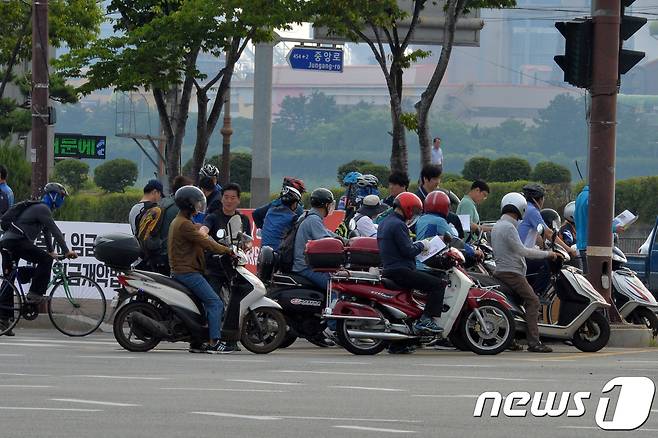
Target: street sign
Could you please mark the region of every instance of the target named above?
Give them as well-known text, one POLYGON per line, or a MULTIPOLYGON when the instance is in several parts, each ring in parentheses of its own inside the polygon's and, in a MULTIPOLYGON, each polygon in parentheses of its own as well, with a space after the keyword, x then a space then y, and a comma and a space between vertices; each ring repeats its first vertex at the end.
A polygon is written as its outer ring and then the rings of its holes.
POLYGON ((319 47, 303 46, 297 46, 292 48, 287 57, 288 63, 292 69, 343 73, 343 49, 319 47))
POLYGON ((68 158, 105 159, 106 155, 106 136, 92 136, 76 134, 60 134, 56 133, 54 140, 54 155, 55 159, 68 158))

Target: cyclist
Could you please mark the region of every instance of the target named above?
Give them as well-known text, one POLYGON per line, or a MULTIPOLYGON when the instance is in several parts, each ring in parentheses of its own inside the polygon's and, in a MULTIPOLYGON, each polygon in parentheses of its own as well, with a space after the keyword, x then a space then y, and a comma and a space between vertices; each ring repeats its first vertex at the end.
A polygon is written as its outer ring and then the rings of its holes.
POLYGON ((221 186, 217 185, 216 180, 212 177, 204 176, 200 178, 198 187, 200 188, 206 197, 207 207, 206 214, 209 215, 221 209, 222 207, 222 200, 223 192, 221 186))
MULTIPOLYGON (((11 228, 0 237, 0 248, 8 251, 15 260, 23 259, 36 265, 33 279, 26 300, 37 303, 43 300, 50 278, 53 261, 58 255, 54 250, 52 239, 53 237, 66 257, 72 259, 77 258, 77 254, 69 249, 63 236, 53 219, 52 213, 56 208, 61 208, 68 193, 64 187, 58 183, 50 182, 43 189, 44 194, 40 202, 27 206, 13 223, 11 228), (34 242, 43 232, 47 252, 37 247, 34 242)), ((6 260, 3 256, 3 271, 6 276, 12 265, 12 260, 6 260)))
MULTIPOLYGON (((266 215, 270 208, 281 205, 282 201, 281 197, 269 203, 254 210, 252 214, 253 221, 258 229, 263 229, 266 215)), ((282 187, 282 194, 286 187, 294 188, 301 196, 307 191, 303 180, 291 177, 284 177, 282 187)), ((304 211, 303 205, 300 201, 295 209, 296 216, 300 216, 304 211)))
POLYGON ((199 177, 209 177, 213 179, 213 183, 216 187, 216 191, 217 190, 221 192, 222 186, 218 183, 218 179, 220 174, 219 169, 215 166, 209 163, 208 163, 203 166, 199 172, 199 177))
POLYGON ((274 251, 278 249, 285 235, 299 217, 297 211, 301 201, 301 193, 293 187, 284 186, 279 196, 280 204, 272 207, 267 211, 261 232, 261 246, 270 246, 274 251))

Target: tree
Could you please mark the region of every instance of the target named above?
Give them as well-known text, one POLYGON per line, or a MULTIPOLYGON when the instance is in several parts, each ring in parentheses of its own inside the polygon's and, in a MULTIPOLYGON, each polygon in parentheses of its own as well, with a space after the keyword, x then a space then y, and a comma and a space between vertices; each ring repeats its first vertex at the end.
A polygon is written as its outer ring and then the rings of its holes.
MULTIPOLYGON (((250 153, 242 152, 232 152, 230 158, 230 181, 239 184, 242 190, 248 192, 250 191, 252 158, 250 153)), ((190 176, 193 168, 193 160, 189 159, 183 167, 183 174, 190 176)), ((214 155, 208 159, 205 163, 209 163, 219 167, 221 163, 221 157, 218 155, 214 155)))
POLYGON ((489 169, 491 165, 491 159, 484 157, 474 157, 465 162, 464 167, 462 171, 462 175, 464 179, 473 181, 478 180, 487 180, 489 176, 489 169))
POLYGON ((0 143, 0 164, 4 165, 8 170, 8 182, 14 192, 16 203, 29 198, 31 191, 31 165, 25 158, 25 153, 22 147, 11 144, 9 140, 0 143))
POLYGON ((115 159, 107 162, 97 167, 94 172, 94 181, 96 185, 105 191, 111 193, 123 193, 127 187, 134 185, 137 179, 138 173, 137 165, 132 161, 125 159, 115 159))
POLYGON ((556 163, 545 161, 543 162, 539 162, 535 167, 531 175, 531 180, 539 181, 545 184, 564 183, 571 183, 571 172, 565 167, 556 163))
POLYGON ((59 161, 55 166, 55 169, 53 177, 56 181, 60 182, 70 187, 74 193, 78 191, 88 179, 89 165, 83 161, 71 159, 59 161))
POLYGON ((508 182, 522 180, 529 180, 532 169, 528 161, 517 157, 504 157, 492 161, 488 172, 489 180, 496 182, 508 182))
POLYGON ((117 15, 115 26, 117 34, 98 41, 83 49, 73 51, 65 60, 67 75, 85 78, 87 82, 79 90, 84 93, 108 87, 124 90, 133 90, 142 87, 152 92, 166 141, 167 173, 170 181, 180 173, 181 150, 192 94, 196 94, 198 111, 192 173, 196 176, 205 159, 210 138, 216 127, 228 92, 236 63, 249 43, 274 39, 274 28, 289 28, 289 23, 301 21, 299 2, 292 0, 227 0, 221 1, 193 0, 135 0, 128 2, 124 0, 111 0, 107 12, 117 15), (196 65, 201 52, 224 57, 224 65, 209 76, 204 75, 196 65), (210 91, 216 94, 211 98, 210 91))
POLYGON ((307 129, 312 125, 316 123, 325 122, 329 123, 336 119, 338 112, 334 96, 328 96, 324 93, 315 91, 309 96, 300 94, 298 97, 288 96, 284 97, 280 107, 276 122, 292 133, 307 129))
POLYGON ((363 166, 374 164, 370 162, 363 160, 353 160, 340 166, 337 170, 337 179, 340 184, 343 184, 343 180, 346 175, 351 172, 360 172, 360 168, 363 166))
POLYGON ((581 156, 587 154, 587 123, 585 115, 586 107, 584 99, 577 99, 568 94, 562 94, 555 97, 545 109, 539 110, 538 116, 535 120, 536 125, 535 134, 536 142, 540 150, 550 150, 556 152, 562 152, 570 156, 581 156))

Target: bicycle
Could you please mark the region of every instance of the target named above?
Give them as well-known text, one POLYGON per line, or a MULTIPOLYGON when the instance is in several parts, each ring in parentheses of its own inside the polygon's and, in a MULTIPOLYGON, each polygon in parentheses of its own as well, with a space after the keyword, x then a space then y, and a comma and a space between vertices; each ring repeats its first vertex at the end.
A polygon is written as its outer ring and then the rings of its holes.
MULTIPOLYGON (((66 257, 59 255, 52 267, 53 277, 48 286, 50 292, 45 299, 49 318, 55 328, 66 336, 79 337, 89 335, 99 328, 106 314, 106 299, 100 286, 91 278, 82 274, 74 273, 67 273, 62 261, 66 257)), ((0 276, 0 335, 4 335, 15 327, 21 318, 28 320, 35 320, 39 315, 41 302, 27 302, 23 285, 31 281, 34 268, 29 266, 18 266, 18 261, 6 250, 2 250, 3 259, 8 256, 12 261, 12 267, 7 276, 0 276)))

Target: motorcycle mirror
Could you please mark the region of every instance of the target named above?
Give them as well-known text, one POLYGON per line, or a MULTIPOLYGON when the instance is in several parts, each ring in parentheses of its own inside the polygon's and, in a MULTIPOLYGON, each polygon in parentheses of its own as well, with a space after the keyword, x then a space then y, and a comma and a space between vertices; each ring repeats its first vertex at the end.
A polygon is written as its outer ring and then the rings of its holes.
POLYGON ((545 228, 543 224, 538 224, 536 229, 537 233, 541 236, 544 236, 545 230, 545 228))

